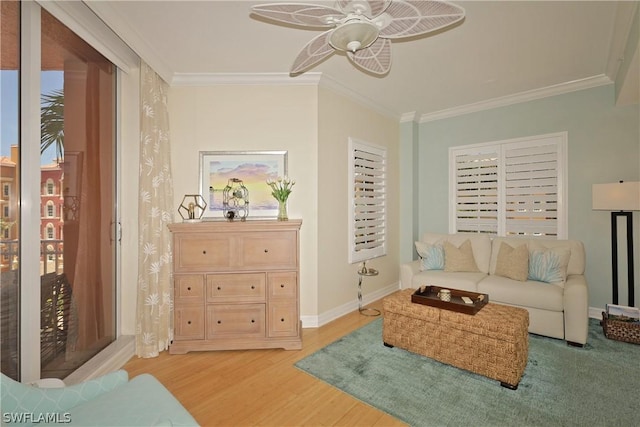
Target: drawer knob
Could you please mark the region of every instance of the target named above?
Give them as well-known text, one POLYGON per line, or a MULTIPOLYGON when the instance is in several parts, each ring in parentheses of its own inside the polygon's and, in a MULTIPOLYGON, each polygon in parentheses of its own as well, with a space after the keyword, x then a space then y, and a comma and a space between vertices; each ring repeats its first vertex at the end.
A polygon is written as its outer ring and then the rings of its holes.
POLYGON ((251 289, 255 289, 255 285, 251 285, 251 289))
POLYGON ((191 321, 187 321, 187 324, 191 325, 192 322, 191 321))
POLYGON ((202 253, 205 255, 206 255, 207 251, 206 253, 206 249, 205 251, 204 249, 202 253))
POLYGON ((221 290, 221 287, 219 286, 218 285, 217 290, 221 290))
POLYGON ((283 288, 286 286, 283 284, 281 284, 280 287, 283 288))
POLYGON ((222 323, 221 320, 218 320, 217 323, 220 324, 222 323))
POLYGON ((188 287, 187 290, 190 291, 191 291, 191 287, 188 287))
POLYGON ((281 322, 284 322, 286 320, 283 318, 281 318, 281 322))
POLYGON ((264 252, 267 253, 268 253, 268 249, 264 249, 264 252))
POLYGON ((255 320, 253 319, 252 318, 251 323, 255 323, 255 320))

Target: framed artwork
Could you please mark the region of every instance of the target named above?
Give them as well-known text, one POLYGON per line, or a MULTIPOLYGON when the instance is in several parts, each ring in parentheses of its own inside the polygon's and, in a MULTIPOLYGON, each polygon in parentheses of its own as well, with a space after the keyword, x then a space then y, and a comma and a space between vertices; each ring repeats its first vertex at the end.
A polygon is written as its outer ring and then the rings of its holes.
POLYGON ((231 179, 240 179, 248 190, 249 210, 248 218, 265 217, 276 217, 278 212, 278 203, 271 193, 271 189, 266 183, 267 179, 274 180, 287 174, 287 151, 200 151, 200 193, 205 199, 208 204, 202 218, 223 219, 223 191, 231 179))

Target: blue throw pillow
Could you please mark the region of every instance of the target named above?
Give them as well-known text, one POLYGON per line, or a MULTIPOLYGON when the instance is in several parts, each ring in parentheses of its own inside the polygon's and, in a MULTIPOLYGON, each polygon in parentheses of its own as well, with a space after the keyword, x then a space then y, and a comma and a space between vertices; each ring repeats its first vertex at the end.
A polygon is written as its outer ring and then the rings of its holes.
POLYGON ((561 250, 534 250, 530 252, 529 261, 528 279, 547 283, 562 284, 566 279, 569 252, 561 250))
POLYGON ((421 258, 421 262, 420 266, 422 271, 427 270, 443 270, 445 265, 444 247, 439 244, 431 244, 417 241, 419 242, 415 242, 416 250, 421 258))

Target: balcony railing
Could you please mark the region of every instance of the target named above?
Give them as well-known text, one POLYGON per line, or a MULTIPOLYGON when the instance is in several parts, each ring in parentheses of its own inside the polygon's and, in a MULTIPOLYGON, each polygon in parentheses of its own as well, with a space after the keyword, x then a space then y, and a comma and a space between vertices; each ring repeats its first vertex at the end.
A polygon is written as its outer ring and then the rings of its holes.
MULTIPOLYGON (((40 274, 43 275, 51 273, 56 273, 61 274, 64 270, 64 263, 63 255, 64 241, 60 239, 45 239, 40 241, 40 274)), ((2 272, 18 269, 19 243, 17 240, 0 240, 0 263, 2 272)))
MULTIPOLYGON (((58 356, 65 353, 70 333, 75 330, 77 320, 72 302, 72 289, 64 273, 63 256, 63 240, 41 240, 40 251, 41 292, 40 304, 41 310, 40 320, 41 332, 41 366, 44 367, 58 356)), ((18 267, 18 252, 19 246, 17 241, 1 240, 0 244, 2 259, 2 272, 0 272, 0 319, 2 343, 2 372, 17 379, 19 334, 18 312, 19 304, 18 267)))

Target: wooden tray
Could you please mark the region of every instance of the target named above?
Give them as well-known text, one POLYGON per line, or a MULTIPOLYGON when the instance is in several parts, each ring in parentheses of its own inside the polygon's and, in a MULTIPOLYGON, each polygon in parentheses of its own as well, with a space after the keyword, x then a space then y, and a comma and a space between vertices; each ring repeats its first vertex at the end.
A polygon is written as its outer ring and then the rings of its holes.
POLYGON ((410 300, 415 303, 467 314, 474 315, 489 302, 489 298, 488 294, 484 294, 461 290, 436 286, 423 286, 415 291, 410 300), (441 289, 449 289, 451 292, 451 302, 442 301, 437 295, 441 289), (461 299, 464 296, 471 298, 474 304, 467 304, 461 299))

